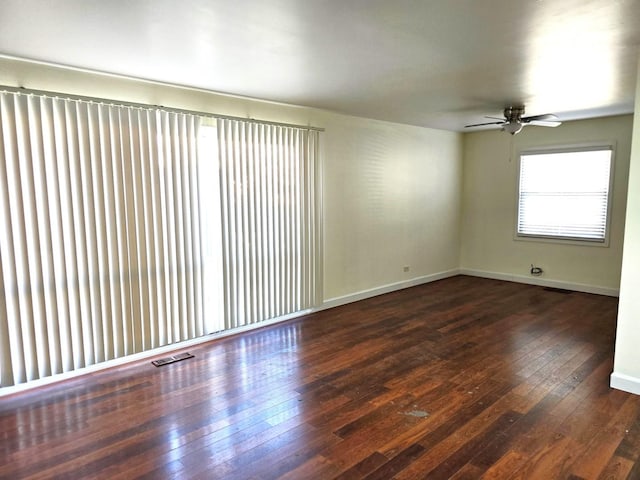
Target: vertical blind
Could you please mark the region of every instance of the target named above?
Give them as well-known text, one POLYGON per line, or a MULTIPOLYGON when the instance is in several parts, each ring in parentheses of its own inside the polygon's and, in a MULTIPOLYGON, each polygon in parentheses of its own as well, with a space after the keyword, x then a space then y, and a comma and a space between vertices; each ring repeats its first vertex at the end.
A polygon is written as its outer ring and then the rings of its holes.
POLYGON ((520 155, 520 175, 517 231, 519 235, 582 240, 604 242, 606 235, 612 155, 612 148, 607 146, 598 148, 556 152, 531 153, 520 155))
POLYGON ((315 302, 316 283, 315 260, 316 256, 315 161, 318 143, 318 131, 224 119, 219 119, 217 123, 221 181, 222 239, 224 283, 224 303, 226 328, 233 328, 284 315, 311 307, 315 302))
POLYGON ((203 314, 200 251, 197 145, 198 119, 190 115, 22 94, 1 93, 0 152, 0 260, 3 292, 0 303, 1 379, 4 386, 67 371, 204 334, 205 327, 203 314))
POLYGON ((0 95, 0 369, 0 386, 17 384, 234 327, 255 323, 307 308, 315 303, 316 248, 315 169, 318 133, 304 129, 221 119, 212 126, 200 115, 4 91, 0 95))

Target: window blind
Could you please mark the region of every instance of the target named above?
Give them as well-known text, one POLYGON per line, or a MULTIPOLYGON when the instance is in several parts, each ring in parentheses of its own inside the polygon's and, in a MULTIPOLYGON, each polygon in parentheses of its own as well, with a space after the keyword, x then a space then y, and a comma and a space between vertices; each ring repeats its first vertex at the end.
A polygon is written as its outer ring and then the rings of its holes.
POLYGON ((197 149, 199 120, 196 116, 162 111, 6 92, 0 94, 0 277, 3 283, 0 304, 0 385, 20 383, 202 335, 208 330, 203 309, 203 279, 200 190, 197 149))
POLYGON ((310 308, 317 301, 318 247, 316 188, 316 164, 319 134, 316 130, 232 119, 217 119, 216 123, 195 114, 17 92, 0 92, 0 339, 0 387, 22 383, 223 330, 255 324, 310 308))
POLYGON ((319 132, 304 129, 223 119, 217 121, 220 167, 224 301, 226 328, 234 328, 306 309, 314 305, 316 300, 316 267, 317 245, 315 189, 315 170, 319 132))
POLYGON ((517 235, 605 242, 606 236, 612 152, 610 147, 598 149, 544 153, 523 154, 520 158, 520 172, 517 235))

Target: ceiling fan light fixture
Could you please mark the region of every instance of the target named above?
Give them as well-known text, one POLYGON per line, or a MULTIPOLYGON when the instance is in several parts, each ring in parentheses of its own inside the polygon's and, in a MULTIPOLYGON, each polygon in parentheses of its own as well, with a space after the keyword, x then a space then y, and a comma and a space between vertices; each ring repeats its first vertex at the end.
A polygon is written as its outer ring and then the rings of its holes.
POLYGON ((506 131, 512 135, 519 133, 522 129, 524 125, 522 123, 518 122, 509 122, 504 125, 503 130, 506 131))

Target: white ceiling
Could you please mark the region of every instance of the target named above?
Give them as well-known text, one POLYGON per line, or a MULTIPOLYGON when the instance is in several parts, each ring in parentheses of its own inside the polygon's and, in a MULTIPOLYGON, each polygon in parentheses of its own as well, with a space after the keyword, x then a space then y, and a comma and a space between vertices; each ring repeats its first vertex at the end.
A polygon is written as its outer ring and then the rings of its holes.
POLYGON ((8 55, 281 102, 317 107, 354 115, 437 128, 461 130, 465 124, 481 122, 484 115, 497 115, 505 105, 525 103, 527 116, 551 112, 566 120, 632 112, 640 37, 640 0, 163 0, 0 0, 0 54, 8 55))

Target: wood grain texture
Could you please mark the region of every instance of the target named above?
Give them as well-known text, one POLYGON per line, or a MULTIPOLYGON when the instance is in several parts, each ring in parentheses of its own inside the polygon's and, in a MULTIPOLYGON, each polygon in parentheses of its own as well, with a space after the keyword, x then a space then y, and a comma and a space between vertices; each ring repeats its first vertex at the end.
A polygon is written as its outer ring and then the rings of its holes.
POLYGON ((211 342, 189 350, 195 358, 156 368, 146 360, 0 399, 0 479, 391 479, 640 479, 640 397, 610 389, 617 303, 615 298, 578 293, 567 294, 521 284, 459 276, 331 309, 281 324, 211 342))

